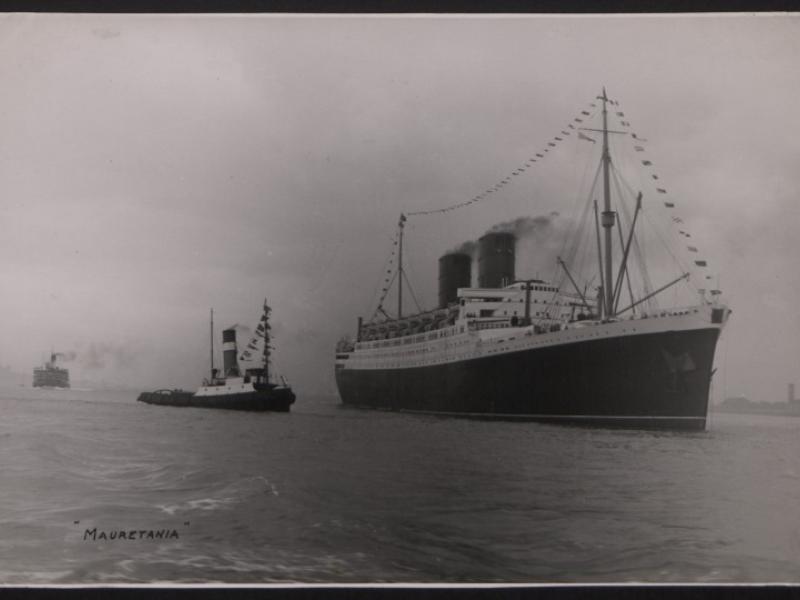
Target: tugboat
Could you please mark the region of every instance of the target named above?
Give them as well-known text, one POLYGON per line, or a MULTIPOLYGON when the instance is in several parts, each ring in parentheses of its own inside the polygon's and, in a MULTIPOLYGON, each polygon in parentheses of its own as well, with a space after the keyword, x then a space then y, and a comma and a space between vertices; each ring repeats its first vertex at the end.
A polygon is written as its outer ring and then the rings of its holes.
POLYGON ((204 380, 200 388, 195 393, 177 389, 169 390, 165 389, 143 393, 138 397, 138 401, 150 404, 257 411, 289 412, 291 404, 295 402, 295 394, 281 375, 279 384, 271 379, 270 358, 271 353, 269 316, 271 311, 265 300, 263 314, 254 336, 240 356, 238 352, 235 326, 222 331, 223 351, 223 370, 221 374, 214 366, 213 333, 213 308, 211 312, 211 360, 210 377, 204 380), (245 369, 243 374, 238 361, 250 360, 260 343, 262 347, 262 367, 245 369))

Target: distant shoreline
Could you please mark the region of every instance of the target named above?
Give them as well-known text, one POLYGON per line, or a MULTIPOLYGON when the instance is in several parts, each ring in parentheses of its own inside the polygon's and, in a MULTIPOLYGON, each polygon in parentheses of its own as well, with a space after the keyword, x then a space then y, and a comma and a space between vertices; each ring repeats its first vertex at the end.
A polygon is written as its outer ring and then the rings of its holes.
POLYGON ((796 417, 800 417, 800 407, 791 407, 785 404, 781 405, 773 405, 762 403, 766 406, 758 406, 754 405, 748 406, 737 406, 733 407, 720 405, 712 406, 711 409, 714 412, 718 412, 738 414, 751 414, 796 417))

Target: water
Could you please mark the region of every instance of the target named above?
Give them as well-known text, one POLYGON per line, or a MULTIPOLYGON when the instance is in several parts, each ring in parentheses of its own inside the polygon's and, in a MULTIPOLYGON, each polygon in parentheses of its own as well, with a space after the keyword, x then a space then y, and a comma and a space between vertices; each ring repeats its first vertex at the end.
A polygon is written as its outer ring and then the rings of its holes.
POLYGON ((668 433, 584 429, 525 423, 486 422, 345 409, 333 399, 299 399, 291 414, 262 414, 151 406, 135 402, 135 393, 17 389, 0 392, 0 583, 67 584, 169 582, 284 583, 445 582, 800 582, 800 418, 714 414, 707 433, 668 433), (84 540, 86 530, 175 530, 178 539, 84 540))

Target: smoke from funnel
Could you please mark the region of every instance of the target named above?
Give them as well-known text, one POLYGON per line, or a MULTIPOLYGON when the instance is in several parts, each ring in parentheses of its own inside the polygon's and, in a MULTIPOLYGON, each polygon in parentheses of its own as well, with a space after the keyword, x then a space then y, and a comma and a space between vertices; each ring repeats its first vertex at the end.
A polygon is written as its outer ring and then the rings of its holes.
POLYGON ((478 243, 475 241, 466 241, 450 250, 445 254, 465 254, 470 256, 474 258, 474 256, 477 251, 478 247, 478 243))
POLYGON ((548 232, 552 226, 554 219, 559 216, 559 213, 554 211, 547 215, 543 215, 535 217, 519 217, 510 221, 499 223, 491 227, 486 233, 512 233, 519 241, 527 237, 540 235, 548 232))
MULTIPOLYGON (((547 215, 542 215, 534 217, 523 216, 512 220, 496 224, 489 228, 485 233, 512 233, 519 242, 529 237, 541 237, 546 236, 553 232, 554 219, 560 215, 556 210, 547 215)), ((475 259, 479 246, 478 241, 472 240, 464 242, 448 251, 447 254, 467 254, 475 259)))
MULTIPOLYGON (((517 246, 517 271, 527 278, 542 272, 549 272, 554 265, 567 231, 567 222, 559 219, 560 213, 554 211, 546 215, 540 215, 535 217, 525 216, 496 224, 489 228, 484 235, 496 233, 510 233, 516 238, 517 246)), ((477 240, 466 241, 447 252, 469 254, 476 266, 479 252, 479 244, 477 240)))

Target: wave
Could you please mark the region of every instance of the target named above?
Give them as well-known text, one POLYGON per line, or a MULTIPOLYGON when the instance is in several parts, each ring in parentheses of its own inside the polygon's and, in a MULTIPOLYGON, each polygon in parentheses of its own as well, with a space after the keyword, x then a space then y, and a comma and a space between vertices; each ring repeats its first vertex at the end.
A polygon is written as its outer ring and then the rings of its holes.
POLYGON ((261 475, 243 478, 226 485, 215 493, 210 496, 185 500, 183 502, 167 504, 158 504, 157 507, 164 512, 172 516, 183 512, 199 510, 204 511, 212 511, 225 509, 246 501, 255 495, 266 494, 278 497, 279 493, 277 486, 261 475))

